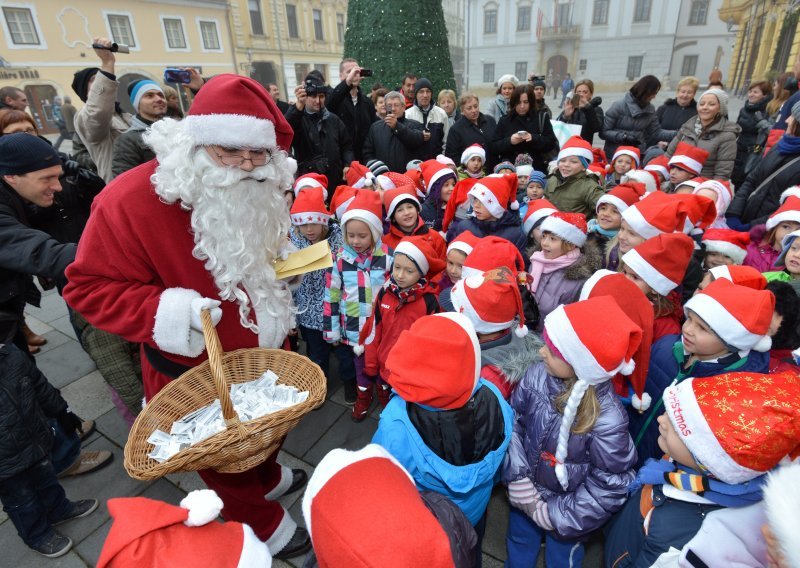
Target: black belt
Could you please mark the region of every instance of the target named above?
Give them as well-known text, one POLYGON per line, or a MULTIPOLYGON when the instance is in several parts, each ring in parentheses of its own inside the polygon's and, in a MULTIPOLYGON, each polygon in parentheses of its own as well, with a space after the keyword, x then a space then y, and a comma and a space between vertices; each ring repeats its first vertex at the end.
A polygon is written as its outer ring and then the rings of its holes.
POLYGON ((174 379, 193 368, 190 366, 184 365, 171 360, 166 357, 158 350, 143 342, 144 352, 149 363, 155 370, 174 379))

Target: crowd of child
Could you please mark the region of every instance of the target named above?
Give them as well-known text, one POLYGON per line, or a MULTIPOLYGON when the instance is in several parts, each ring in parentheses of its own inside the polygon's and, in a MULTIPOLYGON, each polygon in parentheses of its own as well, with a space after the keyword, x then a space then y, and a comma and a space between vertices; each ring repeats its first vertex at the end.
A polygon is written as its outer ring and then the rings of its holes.
MULTIPOLYGON (((483 171, 486 153, 478 144, 463 151, 461 165, 443 157, 409 165, 409 172, 375 174, 376 166, 353 163, 347 173, 347 185, 335 188, 327 209, 325 179, 298 189, 291 197, 292 241, 299 249, 328 238, 334 256, 332 269, 306 275, 295 294, 300 332, 308 344, 308 356, 326 371, 332 347, 338 358, 346 400, 357 423, 366 417, 375 396, 383 409, 373 444, 319 464, 303 503, 319 565, 342 565, 357 554, 345 543, 357 543, 360 524, 332 524, 337 508, 353 506, 352 497, 343 502, 326 489, 357 463, 375 461, 357 500, 398 500, 397 507, 445 529, 420 536, 420 546, 430 547, 426 560, 444 553, 446 565, 479 566, 488 501, 496 482, 506 485, 511 506, 507 542, 508 566, 535 566, 544 539, 547 566, 581 565, 584 541, 597 530, 605 531, 605 562, 609 566, 789 565, 800 560, 777 504, 763 500, 769 484, 787 491, 790 475, 770 474, 789 466, 800 450, 800 188, 785 190, 780 208, 769 217, 758 243, 724 223, 733 188, 726 182, 699 178, 705 151, 680 143, 671 159, 657 157, 643 168, 638 148, 619 146, 610 161, 577 136, 563 145, 549 173, 534 170, 526 157, 483 171), (457 522, 451 509, 445 522, 431 505, 421 512, 418 502, 394 493, 405 488, 376 478, 378 469, 401 469, 426 503, 432 493, 455 504, 467 522, 457 522), (737 528, 741 545, 719 549, 737 528), (750 534, 732 522, 748 514, 750 534)), ((380 551, 361 542, 354 545, 381 555, 406 537, 386 537, 380 551)))

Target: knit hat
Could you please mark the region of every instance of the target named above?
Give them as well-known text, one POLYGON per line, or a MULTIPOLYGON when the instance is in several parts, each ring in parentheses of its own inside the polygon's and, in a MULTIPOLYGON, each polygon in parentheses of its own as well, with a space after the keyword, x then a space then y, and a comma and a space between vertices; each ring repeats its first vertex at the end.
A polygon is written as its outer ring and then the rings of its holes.
POLYGON ((386 213, 386 220, 391 221, 395 211, 400 204, 407 201, 413 204, 419 213, 421 207, 414 190, 412 186, 404 186, 394 189, 387 190, 383 192, 383 202, 386 213))
POLYGON ((506 267, 517 273, 525 270, 525 262, 518 248, 508 240, 494 235, 490 235, 479 239, 473 246, 473 250, 466 259, 462 268, 462 277, 467 278, 473 275, 483 273, 499 267, 506 267))
POLYGON ((417 170, 419 170, 422 162, 422 160, 415 158, 416 159, 409 160, 406 165, 406 171, 417 170))
POLYGON ((496 86, 501 87, 505 83, 512 83, 516 88, 519 84, 519 79, 515 75, 509 74, 503 74, 497 81, 496 86))
POLYGON ((108 510, 113 521, 97 563, 97 568, 123 568, 136 565, 149 566, 186 566, 203 565, 213 558, 214 566, 235 568, 241 566, 272 566, 271 554, 266 544, 259 539, 248 525, 236 522, 220 523, 216 521, 223 507, 223 502, 214 491, 206 489, 191 492, 176 506, 144 497, 116 498, 108 500, 108 510))
POLYGON ((479 180, 475 178, 465 178, 457 182, 453 192, 445 207, 445 211, 442 223, 442 231, 447 231, 452 221, 456 218, 466 218, 469 200, 469 192, 472 188, 479 180))
POLYGON ((523 231, 527 235, 541 222, 550 215, 559 211, 548 199, 542 198, 528 203, 528 208, 524 217, 522 225, 523 231))
POLYGON ((368 161, 366 165, 372 173, 376 176, 387 173, 390 171, 387 165, 381 160, 374 159, 368 161))
POLYGON ((566 361, 574 369, 577 380, 573 386, 568 401, 565 406, 557 441, 555 474, 563 489, 567 489, 569 482, 565 464, 570 433, 578 407, 589 386, 602 384, 617 374, 630 375, 635 367, 632 357, 641 344, 642 330, 622 310, 613 298, 605 295, 583 301, 559 306, 544 319, 544 332, 566 361), (602 321, 604 325, 598 325, 598 321, 602 321))
POLYGON ((332 449, 319 463, 308 482, 302 501, 303 515, 311 537, 317 561, 321 568, 383 566, 416 566, 453 567, 449 536, 422 499, 412 476, 386 449, 376 444, 369 444, 360 450, 352 452, 344 449, 332 449))
POLYGON ((679 438, 699 464, 718 480, 729 484, 742 484, 763 475, 797 452, 800 438, 800 377, 795 373, 765 374, 746 372, 733 372, 711 377, 687 379, 667 388, 664 393, 664 408, 679 438))
POLYGON ((351 203, 347 207, 345 212, 341 218, 341 226, 344 231, 347 223, 351 220, 359 220, 367 224, 372 234, 374 244, 380 243, 383 234, 382 211, 382 207, 379 193, 371 191, 358 191, 351 203))
POLYGON ((468 195, 473 199, 479 200, 493 217, 498 218, 502 217, 506 210, 510 207, 513 209, 518 209, 519 205, 516 201, 517 179, 513 174, 505 174, 497 177, 493 176, 489 176, 482 178, 469 190, 468 195))
POLYGON ((518 177, 523 176, 528 177, 533 171, 533 159, 529 154, 525 153, 521 153, 516 156, 514 164, 515 168, 515 172, 518 177))
POLYGON ((796 230, 784 236, 782 242, 782 249, 780 254, 778 258, 775 262, 775 266, 785 266, 785 258, 787 254, 793 243, 800 234, 800 230, 796 230))
POLYGON ((768 290, 757 291, 743 286, 738 286, 724 279, 714 281, 687 301, 684 307, 684 312, 692 311, 707 324, 724 343, 740 351, 748 351, 753 350, 761 352, 769 351, 771 347, 771 338, 767 335, 772 318, 775 304, 775 296, 768 290))
POLYGON ((722 279, 728 280, 734 284, 747 287, 756 290, 764 290, 768 284, 763 274, 753 267, 741 265, 724 265, 711 268, 709 272, 715 280, 722 279))
POLYGON ((657 192, 660 188, 660 180, 657 173, 651 170, 641 169, 635 169, 628 172, 622 176, 620 182, 625 183, 635 182, 644 185, 645 189, 647 193, 657 192))
POLYGON ((728 94, 723 90, 719 88, 714 87, 709 89, 702 93, 698 99, 698 102, 704 95, 714 95, 717 99, 719 103, 720 109, 719 114, 723 117, 728 116, 728 94))
POLYGON ((504 170, 509 170, 516 174, 516 168, 512 162, 508 161, 504 161, 497 164, 494 168, 493 172, 496 174, 500 173, 504 170))
POLYGON ((341 220, 347 208, 360 190, 346 185, 339 185, 335 190, 330 203, 330 211, 337 219, 341 220))
POLYGON ((74 73, 74 77, 71 86, 76 95, 85 103, 88 97, 89 83, 92 78, 100 71, 99 68, 93 67, 89 68, 85 68, 74 73))
POLYGON ((532 182, 536 182, 540 184, 543 188, 546 187, 547 179, 546 174, 542 172, 536 170, 532 170, 528 178, 526 185, 526 187, 532 182))
POLYGON ((687 234, 693 234, 695 228, 704 230, 710 226, 717 217, 717 213, 716 206, 713 200, 703 195, 691 194, 669 194, 675 199, 681 202, 686 210, 687 214, 682 231, 687 234))
POLYGON ((419 269, 423 277, 427 277, 438 274, 445 268, 446 264, 444 260, 438 256, 427 237, 422 235, 403 237, 394 250, 395 254, 403 254, 409 257, 419 269))
POLYGON ((618 374, 611 379, 616 393, 623 398, 630 398, 632 407, 641 412, 648 409, 652 403, 650 395, 645 392, 645 385, 649 367, 650 353, 654 332, 654 308, 652 302, 648 299, 637 285, 621 273, 602 269, 595 272, 584 284, 579 297, 580 301, 599 296, 611 296, 625 313, 642 331, 642 340, 632 359, 635 364, 634 370, 627 379, 635 393, 630 396, 626 380, 622 375, 618 374))
POLYGON ((570 243, 580 248, 585 244, 587 236, 588 229, 585 215, 581 213, 572 213, 556 211, 547 217, 543 222, 541 226, 542 233, 549 232, 570 243))
POLYGON ((347 185, 356 188, 360 188, 372 186, 375 175, 364 165, 356 161, 352 161, 345 176, 347 185))
POLYGON ((446 251, 449 255, 450 250, 456 250, 461 252, 468 256, 469 256, 480 239, 480 238, 469 231, 464 231, 450 242, 446 251))
MULTIPOLYGON (((766 223, 767 230, 770 230, 776 227, 781 223, 785 221, 790 221, 800 223, 800 197, 791 196, 790 194, 776 211, 770 215, 766 223)), ((0 140, 1 143, 7 137, 3 136, 0 140)))
POLYGON ((697 194, 700 190, 712 190, 716 195, 715 204, 717 217, 723 217, 729 206, 733 197, 733 193, 730 186, 730 183, 714 179, 710 179, 701 183, 693 190, 693 194, 697 194))
POLYGON ((728 229, 707 229, 702 238, 702 242, 707 252, 716 252, 731 258, 736 265, 742 265, 747 252, 747 246, 751 240, 748 232, 739 232, 728 229))
POLYGON ((481 158, 482 163, 486 163, 486 152, 482 145, 476 144, 472 144, 463 151, 461 157, 461 164, 465 166, 471 158, 476 156, 481 158))
POLYGON ((457 178, 455 173, 452 169, 436 160, 426 160, 420 165, 425 187, 428 193, 436 182, 450 178, 456 180, 457 178))
POLYGON ((664 233, 651 238, 638 245, 623 255, 621 260, 654 290, 662 296, 666 296, 673 290, 679 286, 685 276, 694 248, 694 240, 682 233, 664 233))
POLYGON ((648 193, 640 202, 629 207, 621 213, 622 217, 635 232, 645 239, 651 238, 662 233, 669 233, 682 230, 687 216, 687 209, 683 202, 674 196, 659 192, 648 193))
POLYGON ((409 329, 402 331, 386 360, 389 377, 387 381, 404 401, 446 410, 461 408, 469 401, 479 381, 481 364, 480 346, 473 326, 469 319, 461 313, 446 312, 425 316, 415 321, 409 329))
POLYGON ((583 159, 587 165, 592 163, 594 156, 591 145, 590 143, 584 140, 579 136, 571 136, 564 144, 561 148, 557 156, 557 161, 571 156, 575 156, 583 159))
POLYGON ((294 193, 296 198, 300 191, 305 188, 322 188, 323 200, 327 200, 328 196, 327 186, 328 188, 328 180, 326 175, 315 173, 308 173, 298 177, 295 181, 294 186, 294 193))
POLYGON ((669 168, 667 156, 662 154, 652 159, 645 165, 643 169, 648 171, 652 171, 660 174, 664 180, 669 180, 669 168))
POLYGON ((148 79, 132 82, 127 88, 131 103, 135 111, 138 112, 139 104, 142 98, 147 92, 154 91, 160 92, 163 96, 164 92, 161 86, 157 83, 148 79))
POLYGON ((612 157, 611 163, 614 164, 617 158, 621 156, 628 156, 632 158, 634 162, 635 168, 633 169, 638 169, 640 165, 641 157, 640 151, 637 147, 629 146, 618 146, 615 152, 612 157))
POLYGON ((639 202, 644 196, 646 192, 644 185, 636 182, 626 182, 618 185, 604 195, 597 201, 596 212, 599 212, 600 205, 606 203, 614 206, 620 214, 629 207, 639 202))
POLYGON ((308 224, 319 224, 328 225, 331 216, 324 203, 323 192, 322 188, 316 187, 309 187, 299 193, 291 208, 290 213, 292 223, 296 226, 308 224))
POLYGON ((707 150, 681 141, 677 145, 673 154, 668 163, 669 167, 678 167, 695 175, 699 175, 702 170, 704 165, 710 154, 707 150))
POLYGON ((217 145, 236 148, 269 148, 278 147, 285 151, 289 151, 294 134, 292 129, 272 97, 262 85, 253 79, 233 74, 222 74, 211 78, 195 96, 188 114, 182 121, 185 131, 193 138, 197 145, 217 145))
POLYGON ((38 137, 25 133, 14 133, 0 136, 0 175, 22 175, 62 165, 60 157, 50 143, 38 137))
POLYGON ((524 337, 528 332, 525 321, 520 293, 515 273, 507 267, 499 267, 486 272, 481 275, 474 275, 456 282, 451 289, 450 299, 455 311, 468 317, 477 332, 487 334, 510 329, 518 318, 518 324, 514 331, 516 337, 524 337))

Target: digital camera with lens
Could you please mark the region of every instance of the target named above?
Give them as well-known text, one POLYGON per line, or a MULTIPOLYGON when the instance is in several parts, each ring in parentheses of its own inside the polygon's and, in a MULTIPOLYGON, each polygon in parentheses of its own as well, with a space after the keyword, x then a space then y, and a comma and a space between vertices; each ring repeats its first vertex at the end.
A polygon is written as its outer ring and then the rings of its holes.
POLYGON ((324 85, 320 85, 313 81, 309 79, 307 79, 304 84, 304 88, 306 92, 306 95, 313 97, 319 94, 326 94, 327 90, 324 85))

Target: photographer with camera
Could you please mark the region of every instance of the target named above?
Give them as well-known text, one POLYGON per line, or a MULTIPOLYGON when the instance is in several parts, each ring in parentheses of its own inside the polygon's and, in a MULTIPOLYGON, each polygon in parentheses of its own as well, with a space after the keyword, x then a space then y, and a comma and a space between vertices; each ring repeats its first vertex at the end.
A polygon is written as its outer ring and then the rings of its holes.
POLYGON ((305 77, 304 83, 295 87, 296 102, 284 115, 294 131, 292 143, 293 154, 298 163, 297 177, 312 172, 327 175, 330 189, 341 185, 346 168, 354 159, 351 138, 343 121, 325 107, 325 103, 328 87, 316 76, 310 74, 305 77))
POLYGON ((385 118, 372 124, 365 142, 363 152, 363 159, 366 163, 371 160, 381 160, 393 172, 405 172, 407 163, 416 157, 417 150, 425 143, 422 123, 405 117, 405 100, 402 94, 396 91, 391 91, 385 95, 384 100, 387 113, 385 118))
POLYGON ((356 60, 351 58, 346 58, 340 64, 340 82, 332 91, 326 102, 327 109, 339 117, 345 125, 352 138, 355 160, 365 163, 362 159, 363 145, 370 127, 372 123, 378 120, 372 100, 361 90, 360 83, 364 77, 372 76, 372 70, 361 68, 356 60))

